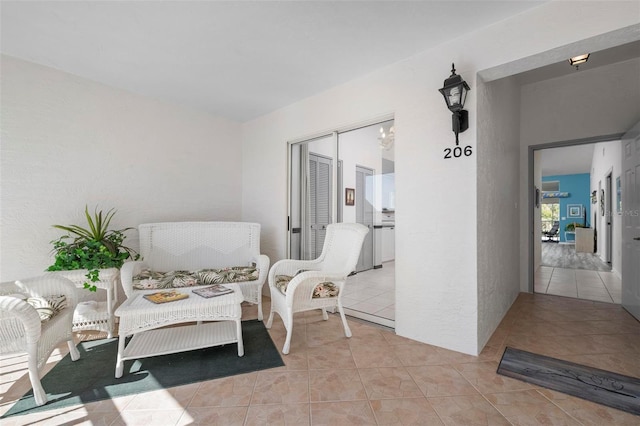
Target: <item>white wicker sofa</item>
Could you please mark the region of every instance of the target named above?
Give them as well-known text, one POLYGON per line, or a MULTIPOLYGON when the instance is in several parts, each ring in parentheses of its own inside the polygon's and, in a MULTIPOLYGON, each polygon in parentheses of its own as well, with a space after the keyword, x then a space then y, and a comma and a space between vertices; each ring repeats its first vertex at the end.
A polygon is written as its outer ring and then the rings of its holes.
POLYGON ((142 224, 138 226, 140 241, 140 253, 143 260, 127 262, 121 267, 121 280, 125 294, 129 297, 138 289, 133 279, 145 273, 180 271, 192 272, 206 270, 256 266, 256 270, 252 277, 257 279, 241 282, 234 281, 241 288, 244 300, 258 305, 258 319, 263 320, 262 303, 262 288, 268 275, 269 259, 266 255, 260 254, 260 224, 243 222, 174 222, 142 224))

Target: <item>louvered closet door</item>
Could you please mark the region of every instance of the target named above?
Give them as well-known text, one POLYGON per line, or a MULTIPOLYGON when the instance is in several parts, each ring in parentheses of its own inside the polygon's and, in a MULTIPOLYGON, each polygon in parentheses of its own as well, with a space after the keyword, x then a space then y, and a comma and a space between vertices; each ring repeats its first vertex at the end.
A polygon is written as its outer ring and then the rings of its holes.
POLYGON ((315 259, 321 254, 325 238, 327 225, 331 223, 331 210, 332 206, 331 202, 332 182, 332 159, 315 154, 309 153, 310 192, 310 259, 315 259))

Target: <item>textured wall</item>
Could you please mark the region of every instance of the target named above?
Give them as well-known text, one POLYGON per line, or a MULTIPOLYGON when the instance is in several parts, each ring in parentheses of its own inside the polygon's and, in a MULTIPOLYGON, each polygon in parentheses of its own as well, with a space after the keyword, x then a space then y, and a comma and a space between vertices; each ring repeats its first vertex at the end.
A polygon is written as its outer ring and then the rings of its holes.
POLYGON ((617 213, 616 206, 617 197, 616 188, 616 178, 621 177, 622 171, 622 146, 620 141, 597 143, 594 148, 590 184, 590 191, 597 190, 601 181, 602 187, 606 192, 606 177, 610 172, 612 176, 612 191, 611 196, 612 206, 605 211, 605 216, 602 215, 599 207, 600 197, 598 193, 598 204, 591 204, 591 212, 589 221, 594 228, 594 214, 597 214, 597 254, 605 261, 605 251, 607 228, 606 230, 607 215, 610 215, 610 219, 612 224, 612 249, 611 264, 613 272, 621 276, 622 267, 621 263, 622 249, 622 216, 617 213))
POLYGON ((520 224, 518 203, 519 199, 519 124, 520 88, 515 77, 510 77, 486 84, 479 84, 478 127, 478 183, 477 211, 478 229, 478 333, 479 347, 483 347, 510 307, 519 293, 519 230, 520 224))
MULTIPOLYGON (((61 234, 50 225, 81 223, 84 207, 116 208, 118 212, 113 222, 114 227, 136 226, 145 222, 181 220, 239 220, 241 216, 241 133, 239 124, 202 113, 170 105, 115 89, 48 68, 2 55, 1 68, 1 137, 1 281, 39 274, 52 262, 50 241, 61 234)), ((130 232, 128 242, 137 248, 137 232, 130 232)))

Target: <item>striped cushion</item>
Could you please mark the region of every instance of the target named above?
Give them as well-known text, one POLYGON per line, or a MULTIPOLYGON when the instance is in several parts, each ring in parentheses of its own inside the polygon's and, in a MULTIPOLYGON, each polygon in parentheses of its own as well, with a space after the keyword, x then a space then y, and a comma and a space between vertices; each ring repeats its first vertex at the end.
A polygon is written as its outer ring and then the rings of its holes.
MULTIPOLYGON (((317 285, 314 289, 313 293, 312 298, 321 298, 336 297, 339 292, 339 288, 335 283, 331 282, 324 282, 317 285)), ((281 293, 285 294, 289 283, 294 277, 286 275, 278 275, 274 278, 276 279, 275 286, 281 293)))
POLYGON ((42 323, 48 321, 56 315, 66 307, 66 295, 60 295, 58 296, 34 297, 30 297, 26 299, 26 302, 35 308, 39 315, 42 323))
POLYGON ((137 290, 177 288, 216 284, 254 281, 259 278, 259 271, 254 264, 253 266, 241 266, 213 269, 205 269, 194 271, 177 271, 161 272, 145 269, 137 275, 133 277, 133 288, 137 290))

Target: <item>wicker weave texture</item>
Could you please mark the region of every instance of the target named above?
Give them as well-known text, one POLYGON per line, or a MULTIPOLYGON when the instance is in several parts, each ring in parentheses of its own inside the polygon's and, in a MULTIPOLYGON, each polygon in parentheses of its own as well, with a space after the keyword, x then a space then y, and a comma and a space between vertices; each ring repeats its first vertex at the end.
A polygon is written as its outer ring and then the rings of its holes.
POLYGON ((238 283, 243 295, 244 300, 258 305, 258 317, 262 320, 262 288, 267 279, 269 268, 269 258, 265 255, 260 254, 260 224, 243 222, 169 222, 144 224, 139 225, 140 251, 143 261, 125 263, 121 269, 121 276, 123 288, 127 297, 131 297, 135 292, 132 287, 132 278, 144 268, 162 272, 177 270, 195 271, 200 269, 219 268, 250 265, 255 263, 259 271, 259 278, 254 281, 238 283))
POLYGON ((119 335, 128 335, 169 325, 195 321, 212 321, 236 319, 241 317, 241 304, 243 297, 238 284, 225 284, 229 287, 234 288, 234 292, 226 295, 209 298, 204 298, 192 293, 190 289, 183 289, 179 292, 190 294, 188 298, 176 301, 159 304, 155 304, 144 298, 144 294, 153 293, 158 290, 136 291, 134 295, 126 300, 116 311, 115 315, 119 317, 119 335))
POLYGON ((118 355, 116 363, 115 378, 123 377, 124 369, 124 360, 135 359, 237 342, 239 357, 244 354, 241 325, 243 295, 237 284, 225 284, 234 289, 233 293, 210 298, 204 298, 195 294, 188 288, 179 289, 179 292, 189 294, 188 298, 156 305, 143 297, 158 290, 137 291, 116 310, 115 315, 120 318, 119 329, 118 355), (167 326, 195 321, 197 324, 177 327, 161 328, 167 326), (128 335, 133 335, 131 341, 125 345, 126 339, 128 335), (201 323, 208 321, 218 321, 221 323, 201 323))
POLYGON ((282 352, 286 355, 289 351, 293 325, 293 313, 316 309, 322 309, 326 320, 326 309, 336 307, 340 313, 346 336, 350 337, 351 333, 345 318, 341 302, 344 286, 348 275, 355 270, 365 236, 368 232, 368 228, 358 223, 339 223, 328 225, 327 231, 321 256, 314 260, 294 260, 286 259, 276 262, 269 271, 269 287, 271 295, 271 311, 267 324, 267 328, 271 328, 275 312, 281 317, 287 331, 287 335, 282 352), (318 284, 327 281, 332 282, 338 286, 339 290, 337 297, 312 298, 314 289, 318 284), (277 275, 285 275, 294 276, 287 286, 286 294, 282 294, 275 284, 277 275))
POLYGON ((174 270, 195 270, 209 268, 220 268, 246 265, 251 261, 256 261, 260 253, 260 225, 256 223, 228 222, 176 222, 170 223, 143 224, 139 226, 140 252, 143 258, 152 270, 164 272, 174 270))
POLYGON ((61 275, 70 280, 75 284, 78 290, 78 302, 91 301, 98 302, 95 309, 82 312, 75 310, 73 321, 73 331, 91 330, 106 331, 108 338, 112 338, 115 324, 114 311, 118 299, 117 291, 120 275, 120 270, 116 268, 100 269, 99 280, 91 283, 97 287, 97 292, 92 292, 84 288, 84 284, 87 280, 86 275, 88 270, 78 270, 51 272, 51 274, 61 275))
POLYGON ((0 296, 0 354, 25 352, 28 356, 29 375, 37 405, 41 405, 47 402, 46 394, 40 385, 39 371, 46 362, 54 348, 66 340, 68 344, 72 360, 76 360, 80 357, 74 343, 72 333, 72 325, 73 313, 77 302, 76 295, 76 289, 73 283, 64 277, 47 274, 48 275, 7 283, 0 284, 0 294, 6 294, 18 292, 29 297, 40 297, 65 295, 67 306, 60 312, 48 321, 41 323, 39 315, 34 308, 23 300, 9 296, 0 296))

